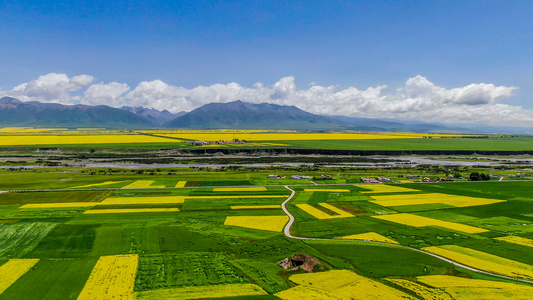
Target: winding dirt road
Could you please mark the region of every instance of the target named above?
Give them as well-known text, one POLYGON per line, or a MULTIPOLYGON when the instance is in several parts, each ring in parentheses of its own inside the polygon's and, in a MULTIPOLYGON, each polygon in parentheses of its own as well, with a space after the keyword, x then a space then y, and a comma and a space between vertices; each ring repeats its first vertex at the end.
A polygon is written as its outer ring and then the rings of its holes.
MULTIPOLYGON (((510 280, 533 284, 533 280, 530 280, 506 276, 477 269, 460 263, 438 255, 419 249, 397 244, 393 244, 389 243, 365 240, 365 242, 377 244, 387 245, 395 247, 407 249, 425 254, 436 258, 451 264, 477 273, 510 280)), ((288 186, 283 186, 291 192, 291 194, 281 205, 284 212, 289 218, 289 222, 285 225, 284 230, 284 235, 289 238, 301 240, 322 241, 348 242, 355 241, 359 241, 361 240, 338 239, 310 238, 312 237, 300 237, 294 236, 290 233, 290 229, 294 223, 295 219, 293 215, 289 212, 286 206, 295 196, 296 192, 288 186)))

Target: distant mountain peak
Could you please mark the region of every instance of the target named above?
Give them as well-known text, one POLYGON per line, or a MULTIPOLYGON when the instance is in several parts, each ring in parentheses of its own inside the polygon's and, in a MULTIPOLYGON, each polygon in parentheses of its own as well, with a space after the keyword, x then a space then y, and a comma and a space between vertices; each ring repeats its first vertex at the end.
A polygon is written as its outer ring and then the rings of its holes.
POLYGON ((284 106, 275 104, 265 103, 255 104, 238 100, 233 102, 223 103, 209 103, 173 120, 165 125, 165 127, 174 128, 225 128, 248 129, 329 129, 338 128, 338 126, 332 126, 333 122, 329 118, 312 114, 293 106, 284 106))
POLYGON ((25 126, 48 127, 96 127, 119 128, 146 128, 155 127, 153 122, 148 119, 129 112, 103 105, 96 106, 82 105, 66 105, 54 103, 43 103, 36 101, 23 102, 17 99, 10 97, 3 97, 0 101, 0 126, 25 126))

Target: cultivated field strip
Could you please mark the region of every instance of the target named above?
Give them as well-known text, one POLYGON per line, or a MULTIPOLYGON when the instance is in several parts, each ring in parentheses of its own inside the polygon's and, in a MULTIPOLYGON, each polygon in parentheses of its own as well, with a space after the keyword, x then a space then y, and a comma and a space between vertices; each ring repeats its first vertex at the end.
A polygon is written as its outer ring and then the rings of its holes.
POLYGON ((83 214, 110 214, 131 213, 139 213, 170 212, 178 212, 181 210, 178 208, 140 208, 138 209, 93 209, 85 211, 83 214))
POLYGON ((281 205, 234 205, 236 206, 231 206, 231 209, 237 209, 235 210, 242 209, 281 209, 281 205))
POLYGON ((495 238, 493 239, 503 241, 520 245, 531 247, 533 247, 533 240, 531 239, 521 237, 517 236, 504 236, 506 237, 501 237, 495 238))
POLYGON ((229 187, 225 188, 213 188, 212 192, 251 192, 249 191, 256 192, 260 192, 267 191, 269 190, 265 187, 229 187))
POLYGON ((374 232, 366 232, 368 233, 364 233, 351 235, 340 237, 337 238, 340 239, 345 239, 360 240, 364 240, 381 242, 393 244, 398 244, 398 242, 374 232))
POLYGON ((394 193, 413 192, 421 192, 418 190, 412 189, 398 186, 390 185, 379 184, 375 184, 373 185, 356 185, 356 186, 364 189, 369 191, 362 191, 359 193, 394 193))
POLYGON ((467 225, 445 221, 411 214, 405 213, 400 213, 398 214, 381 215, 371 216, 374 218, 394 222, 399 224, 417 227, 436 226, 472 234, 488 232, 489 230, 467 225))
MULTIPOLYGON (((528 285, 510 283, 508 282, 501 282, 488 280, 472 279, 453 276, 441 275, 417 276, 417 281, 429 286, 441 289, 454 298, 452 299, 469 299, 480 300, 493 299, 497 300, 514 299, 518 299, 522 300, 531 299, 531 295, 533 295, 533 287, 528 285)), ((412 289, 408 286, 403 286, 409 290, 412 289)))
POLYGON ((334 219, 341 218, 354 217, 355 216, 351 214, 337 208, 329 204, 325 203, 319 203, 317 204, 337 214, 333 215, 330 215, 323 211, 308 204, 296 204, 296 206, 304 211, 309 214, 318 219, 334 219))
POLYGON ((175 186, 176 188, 185 187, 185 186, 187 182, 188 181, 178 181, 175 186))
POLYGON ((20 207, 20 209, 33 208, 58 208, 81 207, 88 207, 110 205, 132 205, 155 204, 179 204, 184 203, 185 200, 204 199, 231 199, 276 198, 284 198, 287 196, 281 195, 233 195, 231 196, 221 195, 219 196, 169 196, 147 197, 109 197, 100 202, 78 202, 56 203, 43 203, 27 204, 20 207))
POLYGON ((290 275, 289 280, 299 285, 275 294, 279 298, 288 300, 297 299, 405 299, 417 299, 400 291, 376 281, 367 278, 347 270, 334 270, 325 272, 290 275))
POLYGON ((224 225, 228 225, 253 229, 263 230, 277 232, 282 232, 285 225, 289 220, 289 217, 285 216, 228 216, 225 220, 224 225))
POLYGON ((105 144, 120 144, 143 143, 174 143, 178 142, 175 140, 164 138, 145 135, 133 134, 125 135, 127 134, 114 134, 76 135, 25 135, 16 136, 18 135, 3 136, 0 143, 0 146, 13 146, 42 145, 60 145, 105 144))
POLYGON ((156 181, 146 180, 138 180, 123 187, 122 188, 122 189, 126 189, 143 188, 163 188, 166 186, 152 186, 152 184, 156 181))
POLYGON ((134 254, 130 255, 124 255, 104 256, 100 257, 81 292, 77 299, 79 300, 110 299, 114 299, 135 300, 135 295, 133 291, 138 264, 138 255, 134 254))
POLYGON ((351 192, 351 190, 345 189, 304 189, 305 192, 330 192, 334 193, 347 192, 351 192))
POLYGON ((435 246, 423 248, 422 250, 442 256, 471 267, 489 272, 516 278, 518 277, 533 281, 533 266, 494 255, 487 253, 475 250, 454 245, 445 245, 443 246, 435 246))
POLYGON ((254 284, 228 284, 224 285, 194 286, 180 288, 162 289, 141 292, 137 294, 137 299, 142 300, 163 300, 186 299, 222 298, 225 297, 240 297, 262 295, 267 295, 267 293, 260 287, 254 284))
POLYGON ((39 262, 39 259, 12 259, 0 266, 0 294, 1 294, 23 275, 30 270, 33 266, 39 262))
POLYGON ((490 199, 473 197, 453 195, 437 193, 430 193, 428 194, 420 194, 398 195, 372 196, 370 197, 376 200, 371 202, 382 206, 389 207, 413 205, 435 204, 436 203, 444 204, 456 207, 465 207, 486 205, 503 202, 507 200, 490 199))
POLYGON ((123 182, 125 181, 105 181, 107 182, 97 183, 96 183, 84 185, 72 187, 73 189, 78 188, 83 188, 99 186, 110 185, 123 182))
POLYGON ((395 279, 384 279, 402 289, 410 291, 419 297, 425 300, 454 300, 451 296, 441 289, 428 287, 419 283, 412 281, 404 279, 399 279, 393 278, 395 279))

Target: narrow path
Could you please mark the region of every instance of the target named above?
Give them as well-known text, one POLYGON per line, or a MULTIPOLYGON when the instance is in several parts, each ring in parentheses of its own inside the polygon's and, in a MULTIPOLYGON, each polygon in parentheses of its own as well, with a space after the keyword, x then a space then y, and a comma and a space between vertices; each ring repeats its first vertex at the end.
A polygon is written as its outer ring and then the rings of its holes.
MULTIPOLYGON (((365 242, 377 244, 387 245, 419 252, 436 258, 443 261, 447 262, 451 264, 477 273, 510 280, 533 284, 533 281, 525 279, 511 277, 481 270, 471 267, 441 256, 419 249, 403 245, 381 242, 365 240, 365 242)), ((296 193, 295 191, 288 186, 283 186, 287 189, 291 191, 291 195, 281 204, 283 212, 289 217, 289 221, 284 228, 284 235, 289 238, 301 240, 322 241, 351 242, 349 241, 359 241, 361 240, 338 239, 313 238, 309 237, 300 237, 294 236, 290 233, 290 229, 295 221, 294 217, 288 210, 286 206, 288 202, 292 200, 296 193)))

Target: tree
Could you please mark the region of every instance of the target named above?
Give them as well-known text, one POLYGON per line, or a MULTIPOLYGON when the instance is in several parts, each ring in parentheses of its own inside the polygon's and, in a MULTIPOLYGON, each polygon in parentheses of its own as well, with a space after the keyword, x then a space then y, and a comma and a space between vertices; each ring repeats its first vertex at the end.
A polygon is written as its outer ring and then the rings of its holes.
POLYGON ((470 180, 473 181, 480 181, 481 179, 481 177, 479 173, 477 172, 472 172, 470 175, 470 180))

